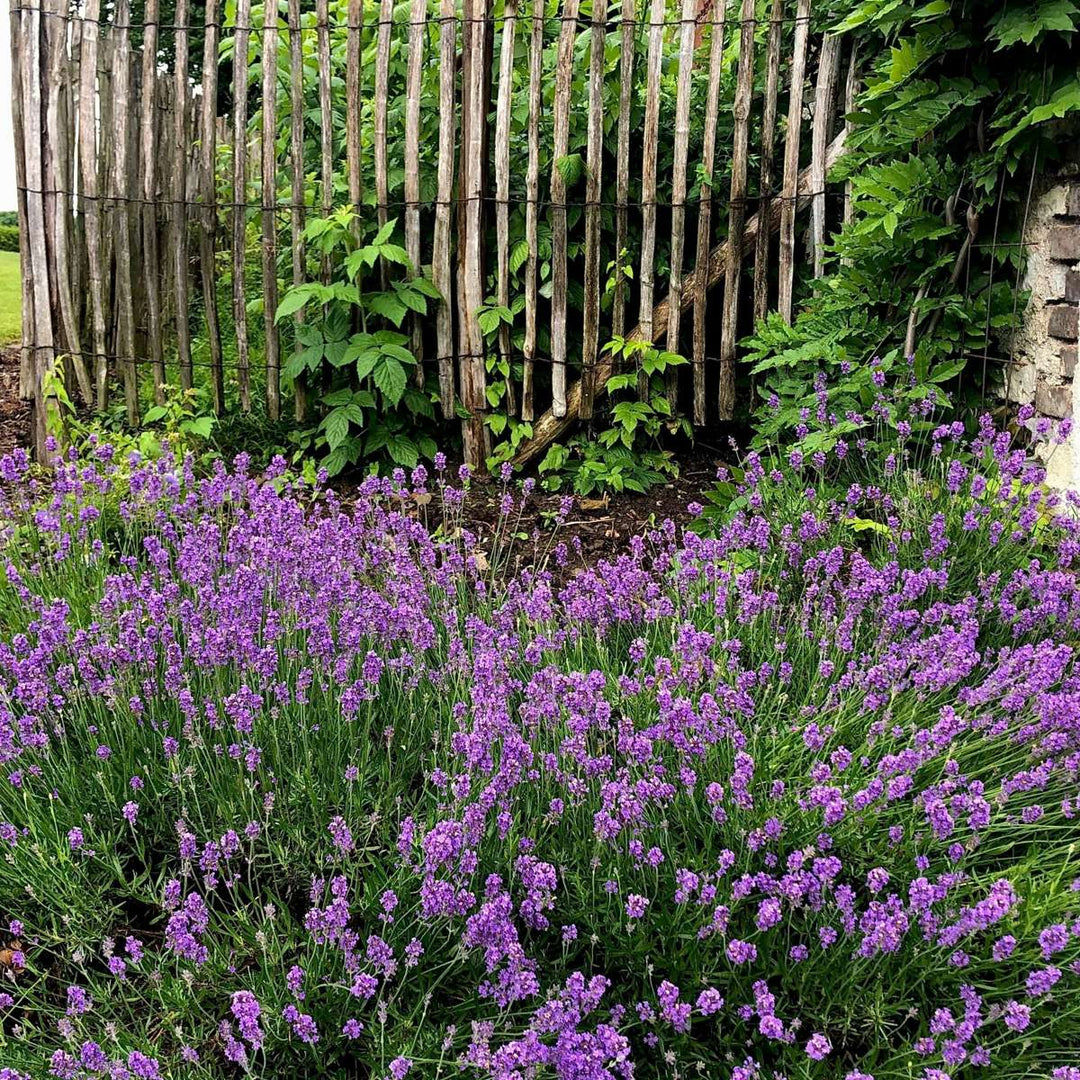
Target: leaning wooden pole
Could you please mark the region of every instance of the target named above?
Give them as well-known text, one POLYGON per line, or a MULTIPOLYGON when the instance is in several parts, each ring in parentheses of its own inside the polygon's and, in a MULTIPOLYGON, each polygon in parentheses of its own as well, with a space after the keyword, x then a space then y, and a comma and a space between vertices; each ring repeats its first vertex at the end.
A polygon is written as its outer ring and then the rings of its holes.
POLYGON ((824 158, 834 110, 835 84, 839 64, 841 39, 835 35, 828 35, 823 39, 815 91, 815 104, 812 131, 812 148, 811 165, 812 181, 815 187, 811 211, 811 235, 813 275, 816 280, 824 275, 826 199, 826 173, 824 158))
MULTIPOLYGON (((305 208, 303 62, 303 50, 300 0, 288 0, 287 16, 288 20, 290 65, 290 103, 291 243, 292 283, 294 287, 303 284, 306 278, 303 239, 305 208)), ((306 421, 308 409, 307 376, 302 371, 294 378, 294 418, 299 422, 306 421)), ((303 349, 299 334, 303 319, 302 309, 294 313, 294 349, 297 354, 303 349)))
POLYGON ((188 74, 190 32, 188 25, 189 0, 176 0, 175 19, 175 94, 173 126, 174 153, 177 166, 172 177, 172 243, 174 263, 175 316, 179 377, 182 390, 192 389, 193 383, 189 305, 189 290, 187 189, 190 136, 189 119, 190 97, 188 74))
MULTIPOLYGON (((522 464, 532 459, 570 428, 579 416, 581 386, 578 382, 567 392, 567 414, 559 419, 550 410, 537 419, 533 427, 533 435, 522 447, 513 460, 514 464, 522 464)), ((743 256, 752 251, 759 227, 775 232, 780 224, 780 206, 774 200, 767 215, 754 214, 744 224, 740 246, 743 256)), ((729 262, 728 255, 729 244, 727 240, 712 249, 703 269, 704 289, 708 290, 724 280, 729 262)), ((799 174, 793 205, 801 209, 808 204, 811 191, 810 172, 809 167, 799 174)), ((831 169, 844 151, 846 133, 841 131, 828 147, 825 157, 826 169, 831 169)), ((596 373, 597 387, 601 390, 613 371, 610 356, 602 354, 596 373)), ((656 306, 655 313, 658 328, 657 339, 662 339, 667 319, 668 298, 656 306)), ((680 302, 686 311, 693 302, 696 285, 684 279, 680 302)), ((645 328, 640 324, 627 335, 627 340, 645 340, 645 328)))
MULTIPOLYGON (((766 76, 762 125, 762 141, 759 168, 759 212, 767 212, 773 193, 773 176, 782 29, 783 0, 773 0, 767 43, 766 62, 766 76)), ((768 309, 769 259, 768 232, 759 230, 754 258, 753 309, 755 321, 764 318, 768 309)))
MULTIPOLYGON (((621 338, 625 329, 627 281, 624 258, 628 232, 630 128, 636 30, 635 11, 635 0, 623 0, 620 33, 620 86, 617 128, 615 211, 616 224, 615 247, 615 284, 612 305, 612 333, 621 338)), ((713 0, 720 4, 724 0, 713 0)))
POLYGON ((158 251, 157 190, 157 147, 155 118, 157 91, 159 0, 146 0, 142 52, 140 134, 142 197, 141 218, 144 277, 147 305, 147 335, 155 401, 163 404, 166 378, 161 313, 161 291, 158 251))
POLYGON ((538 262, 537 249, 538 242, 540 121, 542 81, 543 45, 546 0, 533 0, 529 58, 528 122, 527 127, 528 157, 527 161, 525 203, 525 236, 527 251, 525 270, 525 332, 523 346, 523 365, 521 415, 522 420, 531 423, 534 418, 534 376, 537 347, 538 262))
POLYGON ((27 151, 24 127, 23 98, 21 65, 26 43, 22 41, 22 28, 21 17, 24 13, 18 0, 11 0, 9 18, 13 135, 18 212, 21 306, 21 337, 19 395, 22 400, 32 400, 34 389, 34 285, 32 273, 27 201, 26 156, 27 151))
POLYGON ((433 239, 432 281, 440 294, 436 311, 436 344, 438 359, 440 404, 444 420, 455 416, 454 347, 451 296, 451 275, 450 230, 454 172, 454 146, 456 129, 455 86, 456 21, 454 0, 441 0, 440 15, 439 77, 440 95, 437 170, 437 190, 433 239))
MULTIPOLYGON (((506 308, 509 304, 509 246, 510 176, 510 132, 513 83, 513 64, 516 33, 517 0, 506 0, 500 54, 494 147, 496 196, 496 298, 499 305, 506 308)), ((498 336, 499 363, 506 367, 507 411, 512 412, 511 400, 512 382, 510 367, 511 340, 510 325, 501 321, 498 336)))
MULTIPOLYGON (((413 0, 408 37, 409 49, 406 83, 405 176, 405 246, 414 274, 420 272, 421 261, 420 178, 420 115, 422 70, 426 35, 427 0, 413 0)), ((416 385, 424 386, 423 348, 423 333, 424 319, 418 312, 412 312, 411 351, 416 361, 415 374, 416 385)))

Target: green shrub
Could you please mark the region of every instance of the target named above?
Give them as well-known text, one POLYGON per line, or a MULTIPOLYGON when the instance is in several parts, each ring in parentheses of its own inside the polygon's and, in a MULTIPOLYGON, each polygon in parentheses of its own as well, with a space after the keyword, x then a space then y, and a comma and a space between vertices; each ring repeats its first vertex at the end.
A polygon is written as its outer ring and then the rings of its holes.
POLYGON ((17 225, 0 224, 0 251, 9 251, 18 252, 20 248, 19 237, 19 231, 17 225))

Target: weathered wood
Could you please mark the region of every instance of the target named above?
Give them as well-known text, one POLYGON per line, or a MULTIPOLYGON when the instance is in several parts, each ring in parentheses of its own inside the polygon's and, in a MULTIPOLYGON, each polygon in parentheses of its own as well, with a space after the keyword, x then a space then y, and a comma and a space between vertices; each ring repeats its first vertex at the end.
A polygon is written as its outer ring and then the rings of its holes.
MULTIPOLYGON (((387 151, 387 119, 389 99, 389 80, 391 40, 394 0, 381 0, 378 28, 374 78, 373 133, 373 150, 378 224, 380 228, 388 222, 389 187, 389 171, 387 151)), ((379 261, 384 289, 386 287, 387 267, 384 259, 379 261)))
POLYGON ((551 198, 552 262, 551 319, 552 409, 556 416, 564 415, 566 406, 567 268, 567 223, 566 184, 561 165, 568 152, 570 96, 573 71, 573 53, 579 2, 575 0, 563 0, 555 75, 553 111, 553 144, 550 186, 551 198))
MULTIPOLYGON (((851 46, 844 93, 844 130, 850 136, 852 125, 850 117, 855 108, 855 103, 859 90, 858 67, 858 45, 853 41, 851 46)), ((842 228, 849 228, 854 220, 853 191, 851 178, 845 181, 842 214, 842 228)), ((841 260, 844 265, 851 265, 851 260, 846 258, 841 260)))
POLYGON ((624 252, 627 243, 628 221, 630 128, 636 32, 635 0, 623 0, 620 33, 620 88, 617 127, 616 171, 616 194, 615 279, 612 312, 612 331, 614 336, 620 337, 624 334, 627 282, 624 266, 624 252))
MULTIPOLYGON (((762 140, 759 171, 759 212, 767 213, 773 194, 773 175, 782 28, 783 0, 774 0, 770 19, 766 57, 766 75, 762 124, 762 140)), ((768 309, 768 292, 769 239, 767 231, 759 229, 754 257, 753 309, 755 321, 765 317, 768 309)))
MULTIPOLYGON (((409 50, 406 83, 405 179, 405 246, 414 273, 418 273, 421 265, 420 203, 420 108, 422 68, 426 35, 427 0, 413 0, 409 28, 409 50)), ((418 386, 424 386, 423 351, 423 332, 424 318, 414 311, 412 318, 411 351, 416 360, 415 377, 418 386)))
POLYGON ((9 21, 13 136, 19 236, 21 306, 21 337, 19 395, 22 400, 32 400, 34 393, 34 346, 35 341, 34 290, 29 230, 26 158, 27 153, 22 76, 24 50, 19 48, 22 37, 22 17, 29 18, 29 13, 23 11, 19 0, 10 0, 9 21))
MULTIPOLYGON (((328 0, 316 0, 316 41, 317 49, 320 111, 321 188, 321 209, 324 217, 329 217, 333 210, 333 134, 330 33, 328 0)), ((324 284, 329 284, 332 278, 333 269, 328 255, 322 259, 321 276, 324 284)))
POLYGON ((142 195, 142 249, 147 307, 147 338, 155 401, 160 404, 164 401, 163 387, 166 380, 162 332, 157 210, 157 157, 158 151, 156 133, 157 68, 159 0, 146 0, 142 55, 140 131, 142 195))
MULTIPOLYGON (((290 69, 290 156, 291 178, 291 246, 292 282, 295 287, 304 284, 305 275, 303 236, 305 215, 304 190, 304 135, 302 30, 300 0, 288 0, 287 14, 289 31, 290 69)), ((294 380, 294 399, 295 417, 298 422, 305 422, 308 410, 307 378, 305 374, 299 373, 294 380)), ((303 320, 302 309, 294 313, 294 350, 298 354, 302 349, 299 333, 303 320)))
MULTIPOLYGON (((706 371, 705 326, 707 305, 706 280, 711 241, 711 216, 713 196, 713 184, 703 181, 700 187, 695 266, 693 277, 693 407, 694 423, 700 426, 706 422, 706 371)), ((712 178, 715 159, 716 139, 726 20, 726 0, 713 0, 710 10, 711 24, 708 85, 706 99, 702 156, 702 172, 705 178, 712 178)))
POLYGON ((175 19, 175 97, 173 123, 174 152, 177 166, 172 177, 172 244, 174 264, 175 320, 180 385, 183 390, 189 390, 193 384, 189 306, 188 224, 187 208, 188 158, 192 132, 189 125, 191 104, 188 83, 190 36, 188 25, 189 13, 188 0, 176 0, 175 19))
POLYGON ((268 418, 276 422, 280 416, 280 340, 275 317, 278 304, 276 207, 277 203, 276 108, 278 75, 278 16, 277 1, 264 5, 262 44, 262 59, 261 132, 262 273, 266 383, 266 405, 268 418))
MULTIPOLYGON (((533 424, 533 435, 522 446, 513 460, 514 465, 523 464, 537 456, 553 441, 559 438, 578 418, 581 388, 579 381, 568 391, 566 415, 556 418, 550 409, 533 424)), ((745 223, 740 246, 744 255, 753 250, 758 229, 763 227, 775 232, 779 227, 781 207, 774 200, 767 215, 763 217, 755 213, 745 223)), ((707 291, 725 278, 728 265, 728 240, 712 249, 704 268, 704 287, 707 291)), ((808 167, 799 174, 792 202, 799 209, 808 204, 811 190, 810 175, 808 167)), ((826 155, 826 169, 832 168, 843 152, 847 133, 841 131, 829 146, 826 155)), ((596 371, 597 385, 601 391, 613 371, 611 357, 602 353, 596 371)), ((665 299, 655 309, 656 322, 661 328, 659 338, 663 336, 669 300, 665 299)), ((684 311, 692 304, 695 291, 684 281, 680 296, 684 311)), ((643 326, 639 324, 626 336, 630 340, 645 340, 643 326)))
POLYGON ((440 295, 436 311, 436 336, 439 370, 440 404, 445 419, 455 416, 455 392, 453 362, 453 332, 451 298, 450 228, 454 173, 454 145, 456 129, 455 90, 455 62, 456 38, 455 0, 441 0, 439 61, 440 79, 440 102, 437 171, 437 195, 433 239, 432 280, 440 295))
POLYGON ((795 229, 795 193, 799 169, 799 158, 811 0, 798 0, 791 71, 784 155, 784 167, 781 194, 781 213, 778 272, 779 286, 777 309, 786 322, 791 323, 793 305, 795 229))
POLYGON ((600 300, 600 203, 602 188, 603 118, 603 84, 605 41, 606 0, 594 0, 590 33, 590 54, 587 128, 585 234, 584 303, 582 361, 582 394, 580 414, 584 420, 592 417, 595 389, 593 376, 599 345, 600 300))
MULTIPOLYGON (((673 294, 673 301, 668 308, 667 342, 670 352, 679 352, 679 335, 681 320, 681 304, 679 294, 682 283, 685 231, 688 156, 690 127, 690 84, 695 50, 697 0, 683 0, 679 38, 679 62, 676 91, 675 125, 673 153, 669 292, 673 294)), ((672 367, 668 373, 667 388, 670 403, 674 409, 677 403, 678 367, 672 367)))
POLYGON ((70 153, 67 135, 67 120, 63 106, 66 99, 65 82, 69 65, 67 8, 61 0, 45 0, 46 81, 46 106, 45 131, 46 141, 46 225, 54 239, 51 251, 50 288, 55 288, 65 346, 83 401, 92 402, 92 389, 83 354, 77 307, 72 290, 71 268, 73 260, 68 205, 71 190, 64 177, 70 153))
POLYGON ((485 66, 485 43, 489 0, 466 0, 463 13, 462 74, 462 120, 460 190, 462 209, 459 237, 460 309, 459 336, 459 370, 462 403, 468 415, 462 420, 464 457, 467 465, 479 474, 485 471, 490 436, 483 417, 486 411, 486 378, 484 341, 479 325, 479 311, 483 301, 482 244, 481 216, 483 189, 483 159, 484 129, 487 103, 484 96, 485 66))
MULTIPOLYGON (((496 250, 497 276, 496 291, 498 305, 505 307, 509 306, 509 213, 510 191, 510 133, 513 81, 513 65, 516 34, 517 0, 505 0, 497 96, 494 155, 496 194, 496 250)), ((508 393, 507 408, 508 413, 513 411, 509 395, 514 386, 509 371, 511 347, 510 326, 504 322, 499 327, 498 345, 500 361, 507 368, 506 383, 508 393)))
POLYGON ((825 253, 826 182, 825 155, 834 109, 835 87, 840 55, 840 37, 828 34, 823 40, 816 83, 812 135, 811 176, 815 187, 811 209, 811 237, 813 272, 815 280, 823 276, 825 253))
POLYGON ((525 335, 523 345, 523 363, 521 417, 526 423, 534 419, 534 371, 537 343, 537 307, 539 164, 539 130, 541 107, 543 44, 546 0, 533 0, 529 58, 528 125, 527 129, 528 157, 526 177, 525 238, 528 251, 525 270, 525 335))
MULTIPOLYGON (((729 218, 729 236, 742 235, 746 214, 747 179, 749 144, 749 121, 753 90, 755 7, 754 0, 742 0, 740 19, 740 47, 736 91, 733 105, 734 127, 732 152, 729 218)), ((718 400, 718 413, 721 420, 731 419, 734 410, 735 390, 734 363, 739 307, 742 249, 740 244, 729 244, 721 329, 718 400)))
POLYGON ((251 0, 237 0, 234 37, 233 74, 233 123, 232 146, 233 169, 232 186, 233 195, 232 232, 232 293, 234 326, 237 348, 237 369, 241 411, 246 414, 251 410, 250 359, 247 324, 245 277, 246 264, 247 200, 247 125, 248 58, 251 16, 251 0))
MULTIPOLYGON (((640 287, 639 322, 645 341, 652 342, 654 338, 654 270, 656 237, 657 155, 659 140, 659 103, 665 5, 664 0, 652 0, 649 22, 649 46, 647 60, 645 113, 642 150, 642 237, 639 281, 640 287)), ((639 365, 638 384, 639 397, 647 397, 647 379, 639 365)))
POLYGON ((202 87, 200 135, 202 195, 202 211, 200 241, 200 270, 209 345, 213 409, 219 415, 225 411, 223 359, 217 301, 215 259, 217 220, 215 169, 217 138, 216 106, 217 96, 217 61, 220 27, 219 0, 206 0, 204 47, 202 65, 202 87))
POLYGON ((361 220, 359 213, 362 199, 361 146, 362 66, 362 39, 364 19, 364 0, 348 0, 346 38, 346 148, 347 174, 350 203, 357 214, 354 224, 354 233, 359 239, 361 220))
POLYGON ((114 303, 118 321, 117 352, 123 377, 127 422, 134 427, 139 423, 138 377, 134 341, 134 311, 132 287, 130 229, 130 210, 127 190, 129 162, 129 101, 131 96, 130 13, 129 0, 117 0, 113 32, 115 44, 113 89, 114 95, 112 144, 114 160, 111 193, 114 200, 115 257, 116 261, 114 303))

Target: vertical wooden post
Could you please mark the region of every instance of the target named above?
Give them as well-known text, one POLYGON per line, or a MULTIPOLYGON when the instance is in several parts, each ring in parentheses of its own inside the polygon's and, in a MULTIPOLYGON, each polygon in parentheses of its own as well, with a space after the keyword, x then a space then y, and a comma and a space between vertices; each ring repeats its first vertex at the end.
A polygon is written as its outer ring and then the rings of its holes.
POLYGON ((360 211, 362 196, 361 161, 362 51, 362 40, 364 17, 364 0, 348 0, 346 38, 346 148, 349 200, 357 216, 355 223, 355 235, 359 237, 360 211))
POLYGON ((216 165, 217 130, 216 115, 218 48, 220 31, 219 0, 205 0, 205 34, 202 68, 201 131, 202 226, 200 241, 200 270, 210 352, 213 409, 219 415, 225 411, 223 360, 216 291, 215 241, 217 228, 216 165))
POLYGON ((176 168, 172 177, 172 215, 177 348, 181 390, 189 390, 193 384, 189 306, 189 290, 187 189, 189 152, 191 140, 188 72, 190 37, 188 24, 189 0, 176 0, 175 19, 175 111, 173 119, 173 134, 176 168))
MULTIPOLYGON (((289 29, 290 63, 290 150, 292 211, 291 216, 291 240, 292 280, 294 287, 303 284, 305 277, 303 235, 305 214, 304 191, 304 112, 303 89, 303 51, 300 0, 288 0, 287 14, 289 29)), ((299 423, 307 419, 307 377, 302 372, 294 379, 295 417, 299 423)), ((295 340, 294 347, 297 354, 303 349, 298 333, 303 321, 302 311, 297 311, 294 317, 295 340)))
MULTIPOLYGON (((504 307, 509 306, 509 238, 510 132, 513 83, 513 65, 516 30, 517 0, 506 0, 502 33, 497 98, 494 157, 495 161, 496 211, 497 303, 504 307)), ((509 324, 500 323, 498 343, 500 359, 506 366, 507 411, 511 413, 513 383, 510 368, 511 338, 509 324)))
MULTIPOLYGON (((394 0, 381 0, 377 37, 374 83, 373 150, 378 224, 381 229, 388 222, 388 182, 387 125, 391 40, 394 4, 394 0)), ((380 260, 380 270, 384 289, 387 276, 386 260, 380 260)))
POLYGON ((811 0, 798 0, 790 81, 787 127, 785 135, 784 168, 781 195, 781 211, 779 237, 779 261, 778 265, 779 285, 778 311, 787 323, 791 323, 793 305, 795 225, 799 166, 799 155, 811 0))
MULTIPOLYGON (((612 331, 614 336, 621 337, 625 334, 626 276, 624 272, 623 253, 627 243, 628 223, 630 127, 630 117, 636 37, 635 0, 623 0, 621 26, 619 111, 617 125, 616 172, 616 191, 615 284, 612 313, 612 331)), ((715 4, 724 0, 713 0, 715 4)))
POLYGON ((605 41, 606 0, 594 0, 590 33, 590 56, 586 170, 584 309, 580 415, 584 420, 592 417, 595 392, 595 371, 599 342, 600 296, 600 203, 602 188, 603 117, 603 84, 605 41))
MULTIPOLYGON (((852 41, 844 93, 844 132, 849 136, 853 126, 849 118, 855 107, 855 101, 859 90, 858 67, 858 45, 852 41)), ((842 226, 847 229, 854 221, 853 195, 852 180, 845 180, 842 216, 842 226)), ((851 259, 841 259, 843 265, 850 265, 851 259)))
POLYGON ((232 147, 233 165, 232 188, 233 193, 232 236, 232 293, 234 325, 237 347, 237 368, 241 411, 246 414, 251 408, 249 343, 248 339, 245 284, 247 213, 247 186, 248 58, 251 18, 251 0, 237 0, 234 34, 233 74, 233 120, 232 147))
POLYGON ((104 409, 107 380, 107 363, 102 279, 101 224, 99 201, 98 125, 96 84, 98 59, 100 0, 87 0, 83 30, 79 101, 79 156, 82 218, 87 255, 88 279, 88 305, 91 322, 91 334, 97 409, 104 409))
POLYGON ((742 235, 746 214, 746 203, 749 139, 749 120, 753 87, 755 13, 754 0, 743 0, 740 17, 740 49, 736 91, 733 110, 735 124, 733 141, 729 220, 729 236, 731 240, 727 247, 724 300, 721 334, 718 406, 720 419, 727 420, 733 416, 735 389, 734 365, 742 255, 742 235))
MULTIPOLYGON (((655 337, 654 325, 655 249, 656 242, 657 154, 659 138, 659 103, 665 5, 664 0, 652 0, 649 22, 649 44, 647 60, 646 96, 642 154, 642 241, 641 248, 639 324, 643 340, 651 343, 655 337)), ((645 400, 648 393, 648 378, 639 364, 638 373, 638 396, 645 400)))
POLYGON ((142 188, 142 244, 147 305, 147 332, 155 401, 160 404, 164 401, 163 386, 166 380, 162 338, 160 281, 158 259, 157 188, 157 155, 155 115, 157 98, 157 68, 159 0, 146 0, 142 55, 140 134, 142 188))
MULTIPOLYGON (((405 176, 405 246, 414 274, 419 273, 421 264, 420 216, 420 126, 421 82, 426 30, 427 0, 412 0, 409 33, 409 51, 406 87, 405 176)), ((417 386, 424 386, 423 351, 423 318, 415 311, 412 316, 411 350, 416 361, 415 375, 417 386)))
POLYGON ((841 39, 835 35, 826 35, 822 43, 815 92, 814 114, 812 129, 811 184, 811 233, 813 272, 815 280, 824 274, 825 219, 826 211, 825 186, 826 177, 825 154, 834 108, 835 83, 838 70, 841 39))
POLYGON ((277 261, 277 229, 275 216, 277 203, 277 159, 276 154, 277 120, 276 113, 278 50, 278 15, 277 0, 270 0, 264 7, 262 46, 262 133, 261 192, 262 214, 262 271, 266 375, 266 405, 268 418, 275 422, 280 416, 280 341, 275 317, 278 304, 277 261))
MULTIPOLYGON (((333 127, 331 85, 331 62, 329 16, 329 0, 316 0, 316 20, 320 113, 321 157, 321 209, 324 217, 329 217, 333 210, 333 127)), ((330 284, 332 269, 328 256, 322 259, 321 276, 324 284, 330 284)))
MULTIPOLYGON (((672 185, 670 268, 668 310, 667 349, 678 354, 682 307, 681 303, 685 233, 688 152, 690 127, 690 82, 694 60, 697 25, 695 16, 697 0, 683 0, 679 38, 679 65, 677 78, 672 185)), ((668 372, 667 385, 668 395, 673 409, 677 403, 678 368, 673 368, 668 372)))
MULTIPOLYGON (((712 183, 703 182, 700 189, 693 294, 693 368, 694 424, 700 426, 706 422, 705 319, 711 243, 711 217, 713 190, 712 183)), ((714 166, 720 88, 724 44, 727 0, 713 0, 711 11, 711 34, 708 85, 706 99, 702 159, 702 170, 705 176, 711 178, 714 166)))
POLYGON ((45 195, 46 227, 54 242, 49 253, 52 264, 50 271, 50 290, 55 289, 65 346, 76 374, 80 394, 88 404, 94 398, 83 355, 77 308, 72 291, 71 269, 72 255, 68 203, 71 193, 64 179, 70 148, 66 146, 66 120, 63 107, 66 96, 65 81, 69 66, 67 7, 59 0, 46 0, 43 10, 45 15, 44 40, 46 48, 45 157, 45 195))
POLYGON ((24 105, 22 81, 22 63, 30 43, 23 39, 22 16, 29 18, 29 12, 23 10, 19 0, 10 0, 9 20, 12 110, 19 235, 21 309, 21 338, 19 395, 22 400, 32 400, 34 392, 35 329, 34 286, 28 215, 28 188, 26 172, 27 145, 24 124, 24 105))
POLYGON ((140 420, 138 394, 138 378, 134 339, 134 320, 131 265, 132 257, 130 241, 130 209, 127 186, 128 182, 129 111, 131 64, 129 27, 130 23, 130 8, 128 0, 117 0, 115 11, 114 94, 112 143, 114 152, 111 193, 114 201, 116 270, 114 296, 118 319, 117 350, 123 375, 127 421, 132 426, 137 426, 140 420))
POLYGON ((436 315, 436 332, 439 372, 440 401, 443 417, 448 420, 455 415, 455 394, 453 360, 453 332, 451 298, 450 224, 454 169, 454 146, 456 127, 455 99, 456 35, 455 0, 440 0, 440 47, 439 52, 440 100, 437 169, 437 195, 433 241, 433 283, 440 293, 436 315))
POLYGON ((551 325, 552 413, 559 418, 566 414, 567 248, 567 223, 566 186, 561 164, 568 151, 570 95, 573 73, 573 55, 579 0, 563 0, 555 79, 552 166, 550 185, 551 194, 552 262, 551 325))
MULTIPOLYGON (((774 0, 770 19, 766 59, 766 79, 762 126, 762 142, 760 160, 758 213, 760 222, 765 223, 770 212, 773 194, 773 173, 782 28, 783 0, 774 0)), ((755 320, 764 318, 768 310, 768 289, 769 229, 763 225, 757 229, 754 261, 753 308, 755 320)))
POLYGON ((483 91, 485 79, 484 60, 489 0, 466 0, 463 12, 461 177, 462 224, 459 237, 460 296, 459 361, 462 402, 468 414, 463 423, 464 462, 479 474, 485 470, 489 438, 484 419, 486 408, 486 379, 484 343, 477 316, 483 300, 481 216, 483 189, 483 164, 482 157, 486 104, 483 91))
POLYGON ((521 420, 531 423, 534 417, 534 390, 533 386, 537 341, 537 252, 539 181, 539 129, 541 105, 544 24, 546 0, 533 0, 529 55, 528 128, 527 132, 528 156, 526 177, 525 236, 528 253, 525 272, 525 336, 523 346, 523 370, 521 420))

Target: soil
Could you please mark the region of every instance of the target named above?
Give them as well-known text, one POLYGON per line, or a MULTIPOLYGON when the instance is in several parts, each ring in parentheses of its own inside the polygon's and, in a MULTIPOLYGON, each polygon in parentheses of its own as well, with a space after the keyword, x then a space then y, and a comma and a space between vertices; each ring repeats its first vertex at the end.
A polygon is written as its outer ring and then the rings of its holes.
POLYGON ((30 439, 30 406, 19 397, 19 348, 5 347, 0 349, 0 458, 19 446, 28 447, 30 439))

